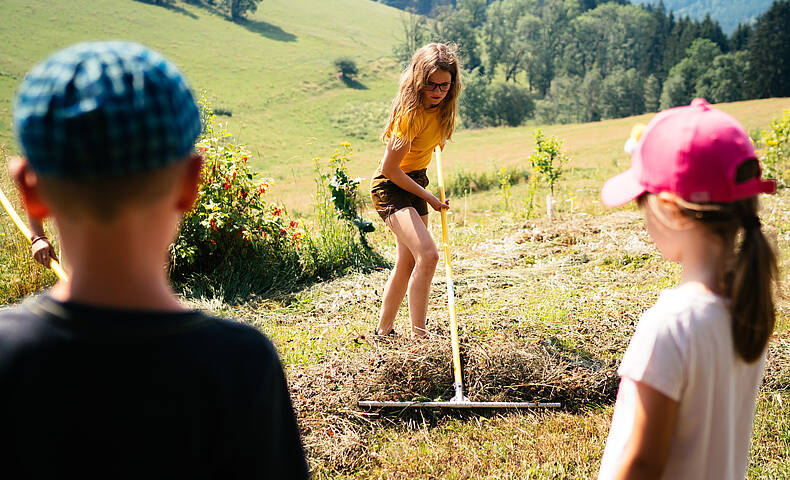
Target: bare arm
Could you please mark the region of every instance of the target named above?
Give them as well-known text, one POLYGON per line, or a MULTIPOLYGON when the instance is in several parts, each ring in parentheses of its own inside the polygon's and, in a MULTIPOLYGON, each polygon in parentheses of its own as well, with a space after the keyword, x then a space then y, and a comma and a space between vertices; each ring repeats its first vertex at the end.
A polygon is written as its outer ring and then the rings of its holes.
POLYGON ((45 233, 43 223, 40 219, 32 216, 28 213, 27 218, 28 224, 31 234, 31 252, 35 260, 42 265, 49 267, 50 259, 57 259, 57 256, 51 243, 45 233))
POLYGON ((636 387, 636 400, 633 431, 624 449, 622 460, 616 476, 617 480, 646 479, 658 479, 663 471, 667 461, 671 445, 671 439, 676 424, 678 403, 660 392, 645 384, 624 378, 624 381, 629 381, 634 383, 636 387))
POLYGON ((410 143, 405 143, 396 149, 394 146, 394 140, 391 138, 387 145, 384 157, 382 160, 381 173, 398 186, 403 189, 427 201, 435 211, 444 208, 449 208, 449 203, 443 203, 434 195, 419 185, 400 168, 400 163, 410 148, 410 143))

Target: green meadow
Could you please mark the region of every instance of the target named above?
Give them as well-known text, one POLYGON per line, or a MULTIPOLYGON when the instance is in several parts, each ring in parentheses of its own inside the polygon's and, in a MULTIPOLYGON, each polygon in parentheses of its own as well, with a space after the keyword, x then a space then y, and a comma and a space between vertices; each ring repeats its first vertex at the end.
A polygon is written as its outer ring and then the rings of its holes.
MULTIPOLYGON (((400 32, 401 11, 367 0, 300 1, 266 0, 248 20, 235 24, 209 10, 184 2, 167 8, 131 0, 74 0, 59 2, 8 0, 1 6, 4 17, 13 21, 5 22, 0 32, 0 142, 13 145, 10 124, 10 109, 14 91, 24 74, 34 63, 58 49, 79 41, 121 39, 142 42, 158 50, 171 59, 185 72, 195 90, 206 90, 215 108, 230 112, 232 116, 224 117, 231 131, 257 154, 256 166, 281 179, 302 176, 296 166, 308 164, 313 157, 324 155, 358 129, 345 126, 369 112, 384 110, 397 87, 398 69, 390 54, 400 32), (357 81, 348 87, 337 77, 333 61, 342 55, 356 60, 360 72, 357 81)), ((365 132, 367 144, 373 143, 379 127, 373 132, 365 132)))
MULTIPOLYGON (((562 139, 570 161, 557 187, 557 218, 545 218, 545 186, 533 191, 527 182, 458 194, 451 198, 449 220, 464 374, 469 398, 480 401, 537 399, 563 402, 558 411, 446 413, 433 411, 384 415, 361 411, 355 403, 361 399, 448 398, 452 387, 444 272, 437 268, 429 302, 429 336, 419 343, 404 335, 380 342, 371 337, 388 271, 354 272, 229 304, 217 298, 183 297, 184 303, 252 324, 273 339, 287 371, 292 397, 310 463, 316 479, 594 479, 608 432, 617 383, 616 368, 641 313, 654 302, 661 291, 678 283, 680 268, 664 261, 649 239, 640 213, 632 206, 608 211, 598 201, 601 183, 630 163, 622 146, 635 122, 648 123, 650 115, 583 124, 541 125, 457 131, 444 153, 445 180, 494 178, 501 168, 528 172, 536 127, 562 139)), ((348 172, 362 178, 363 201, 367 202, 367 184, 384 148, 376 139, 400 75, 391 50, 401 34, 402 12, 369 0, 264 0, 250 19, 237 25, 209 10, 182 1, 166 8, 132 0, 60 1, 4 0, 0 9, 8 20, 0 29, 0 146, 0 160, 15 153, 10 124, 12 93, 28 68, 52 51, 80 40, 127 39, 146 43, 173 59, 186 73, 196 91, 204 91, 236 140, 250 146, 253 167, 276 180, 271 194, 308 223, 314 218, 315 156, 325 162, 343 140, 355 146, 348 172), (338 79, 333 61, 342 55, 355 59, 361 73, 350 86, 338 79)), ((781 284, 777 296, 778 321, 757 406, 748 478, 790 478, 790 364, 790 298, 786 285, 790 235, 790 194, 784 190, 763 200, 762 220, 781 254, 781 284)), ((52 284, 55 277, 32 262, 7 215, 0 215, 0 303, 13 303, 32 291, 52 284)), ((790 106, 790 98, 772 98, 719 105, 737 118, 755 138, 790 106)), ((367 204, 362 213, 377 227, 368 240, 387 260, 395 260, 394 238, 367 204)), ((405 303, 395 324, 398 332, 407 332, 408 314, 405 303)), ((12 185, 4 169, 0 174, 0 185, 8 194, 12 185)), ((441 235, 436 217, 431 220, 434 239, 441 235)), ((436 186, 434 165, 428 175, 436 186)))

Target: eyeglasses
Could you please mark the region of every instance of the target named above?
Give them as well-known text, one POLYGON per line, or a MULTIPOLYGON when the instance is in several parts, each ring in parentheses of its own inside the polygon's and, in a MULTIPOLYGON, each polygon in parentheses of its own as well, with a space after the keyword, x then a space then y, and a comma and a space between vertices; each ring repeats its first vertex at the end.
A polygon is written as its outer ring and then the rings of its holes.
POLYGON ((424 91, 434 91, 437 87, 440 91, 444 92, 448 91, 452 84, 452 82, 436 83, 429 81, 427 81, 424 87, 424 91))

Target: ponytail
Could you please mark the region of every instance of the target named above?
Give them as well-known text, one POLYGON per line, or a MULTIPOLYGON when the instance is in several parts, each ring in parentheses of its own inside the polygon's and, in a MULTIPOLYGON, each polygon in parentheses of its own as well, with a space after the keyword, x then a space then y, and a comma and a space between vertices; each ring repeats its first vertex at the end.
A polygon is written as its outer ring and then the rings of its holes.
MULTIPOLYGON (((735 351, 747 363, 755 362, 763 353, 775 326, 775 307, 773 298, 775 285, 778 278, 777 253, 763 233, 758 215, 758 197, 749 197, 729 203, 695 204, 680 200, 678 204, 686 215, 705 224, 722 239, 726 248, 733 253, 733 258, 727 259, 722 286, 730 298, 731 328, 735 351), (739 237, 740 244, 735 246, 739 237)), ((738 166, 735 176, 736 183, 741 183, 760 176, 760 168, 756 159, 749 159, 738 166)))
POLYGON ((732 203, 734 216, 743 230, 741 243, 737 251, 732 276, 730 309, 732 320, 732 332, 735 349, 743 360, 749 363, 756 361, 764 351, 775 325, 774 284, 778 277, 777 257, 774 248, 762 232, 757 212, 757 198, 753 197, 732 203))

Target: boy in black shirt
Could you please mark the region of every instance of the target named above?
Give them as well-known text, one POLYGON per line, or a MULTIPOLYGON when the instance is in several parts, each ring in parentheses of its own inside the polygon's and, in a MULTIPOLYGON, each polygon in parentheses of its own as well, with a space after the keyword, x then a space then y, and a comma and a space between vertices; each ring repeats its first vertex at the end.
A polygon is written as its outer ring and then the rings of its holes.
POLYGON ((10 166, 31 217, 53 216, 70 269, 70 281, 57 283, 49 293, 0 313, 0 478, 246 478, 301 479, 309 476, 281 364, 270 341, 252 327, 183 309, 170 288, 164 263, 182 215, 196 200, 202 158, 192 150, 201 127, 199 112, 180 72, 162 56, 138 44, 117 42, 79 44, 56 53, 30 71, 18 90, 14 108, 14 124, 25 157, 10 166))

